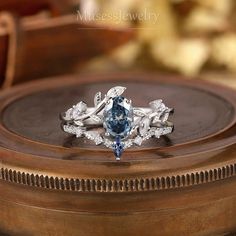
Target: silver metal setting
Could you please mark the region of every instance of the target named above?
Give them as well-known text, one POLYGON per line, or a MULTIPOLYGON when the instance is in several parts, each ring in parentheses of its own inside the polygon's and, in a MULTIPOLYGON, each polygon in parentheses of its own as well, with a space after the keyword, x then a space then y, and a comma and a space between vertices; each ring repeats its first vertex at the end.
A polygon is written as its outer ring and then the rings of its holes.
MULTIPOLYGON (((104 109, 108 108, 115 97, 122 95, 126 88, 121 86, 117 86, 110 89, 102 99, 102 92, 96 92, 94 99, 94 107, 88 107, 87 104, 82 101, 73 106, 60 116, 63 120, 62 127, 63 131, 74 135, 78 138, 86 138, 93 141, 97 145, 103 145, 108 148, 113 149, 116 141, 107 131, 104 122, 104 109), (99 127, 103 127, 103 129, 98 129, 99 127)), ((150 102, 148 108, 138 107, 133 107, 133 114, 132 127, 127 136, 121 139, 121 144, 124 150, 134 145, 137 146, 141 146, 143 142, 153 137, 159 138, 163 135, 172 134, 174 126, 168 119, 170 114, 173 113, 173 109, 166 106, 160 99, 150 102)), ((127 110, 131 105, 132 101, 125 98, 124 106, 127 110)), ((120 160, 120 157, 116 157, 117 160, 120 160)))

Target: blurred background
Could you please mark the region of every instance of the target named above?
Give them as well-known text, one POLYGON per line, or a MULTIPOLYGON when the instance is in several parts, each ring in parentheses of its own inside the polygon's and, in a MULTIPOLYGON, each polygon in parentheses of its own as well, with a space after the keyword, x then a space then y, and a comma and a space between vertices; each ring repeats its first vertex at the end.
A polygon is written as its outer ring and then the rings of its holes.
POLYGON ((236 18, 234 13, 236 9, 236 2, 232 0, 104 0, 40 0, 36 1, 24 0, 1 0, 0 5, 0 82, 3 89, 11 86, 31 80, 54 76, 69 74, 92 73, 99 73, 127 71, 165 73, 174 73, 197 81, 203 79, 219 82, 236 88, 236 18))

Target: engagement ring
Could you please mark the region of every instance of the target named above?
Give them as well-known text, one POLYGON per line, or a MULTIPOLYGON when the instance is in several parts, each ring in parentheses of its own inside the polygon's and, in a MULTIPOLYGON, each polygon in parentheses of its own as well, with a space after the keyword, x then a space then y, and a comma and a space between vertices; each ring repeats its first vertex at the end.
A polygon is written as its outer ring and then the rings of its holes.
POLYGON ((165 106, 161 99, 150 102, 148 108, 140 107, 133 107, 131 100, 121 96, 125 90, 125 87, 118 86, 110 89, 103 98, 101 92, 96 93, 94 99, 94 107, 87 107, 87 104, 82 101, 78 103, 61 115, 62 121, 63 119, 62 127, 65 132, 75 135, 78 138, 86 138, 95 142, 96 145, 102 145, 113 150, 117 161, 119 160, 124 150, 134 145, 141 146, 143 142, 153 137, 160 138, 160 136, 168 134, 172 132, 174 127, 172 123, 168 119, 170 114, 173 113, 173 109, 165 106))

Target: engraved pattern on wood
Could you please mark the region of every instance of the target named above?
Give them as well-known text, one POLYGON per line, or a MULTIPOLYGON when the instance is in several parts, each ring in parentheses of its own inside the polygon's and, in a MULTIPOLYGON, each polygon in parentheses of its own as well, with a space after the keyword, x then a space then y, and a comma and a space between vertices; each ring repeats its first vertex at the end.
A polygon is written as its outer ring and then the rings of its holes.
POLYGON ((40 175, 36 175, 5 168, 1 168, 0 175, 0 180, 8 181, 8 182, 26 185, 33 187, 37 187, 49 189, 53 189, 70 191, 87 192, 119 192, 148 191, 178 188, 186 187, 194 185, 198 185, 212 182, 236 176, 236 163, 216 168, 198 172, 187 173, 182 175, 170 176, 164 176, 135 179, 78 179, 57 177, 40 175))

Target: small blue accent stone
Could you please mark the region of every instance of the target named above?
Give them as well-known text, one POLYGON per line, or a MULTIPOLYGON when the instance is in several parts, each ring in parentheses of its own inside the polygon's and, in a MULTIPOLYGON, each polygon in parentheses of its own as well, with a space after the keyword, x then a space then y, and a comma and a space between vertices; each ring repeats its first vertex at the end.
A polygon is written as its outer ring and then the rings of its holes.
POLYGON ((113 150, 117 160, 120 160, 120 158, 122 154, 124 149, 123 148, 123 144, 121 142, 121 138, 118 136, 117 135, 115 142, 113 146, 113 150))
POLYGON ((125 138, 128 134, 132 127, 133 115, 133 110, 131 105, 129 101, 125 98, 121 96, 117 96, 112 99, 109 104, 106 105, 104 112, 104 126, 106 130, 111 136, 115 137, 120 136, 121 138, 125 138))

